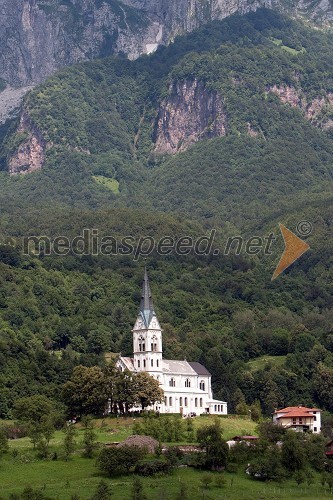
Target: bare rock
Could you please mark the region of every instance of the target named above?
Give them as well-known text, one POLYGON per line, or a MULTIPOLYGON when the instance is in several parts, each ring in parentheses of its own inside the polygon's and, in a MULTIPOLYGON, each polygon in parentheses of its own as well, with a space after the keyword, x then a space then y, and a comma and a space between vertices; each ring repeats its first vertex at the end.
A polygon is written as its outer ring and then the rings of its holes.
POLYGON ((158 115, 157 123, 155 131, 155 153, 174 153, 188 149, 188 147, 200 140, 215 137, 220 137, 226 135, 227 120, 222 98, 217 92, 206 89, 202 81, 195 80, 174 81, 171 85, 169 91, 169 97, 161 103, 158 115))

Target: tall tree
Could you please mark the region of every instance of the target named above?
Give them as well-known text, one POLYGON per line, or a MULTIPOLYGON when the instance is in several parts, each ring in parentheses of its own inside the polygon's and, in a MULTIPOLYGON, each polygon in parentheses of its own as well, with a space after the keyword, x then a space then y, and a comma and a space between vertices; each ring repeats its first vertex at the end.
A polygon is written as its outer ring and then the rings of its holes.
POLYGON ((62 393, 64 401, 72 415, 76 415, 80 416, 89 414, 96 415, 103 413, 106 409, 107 401, 106 383, 105 376, 100 368, 96 366, 88 367, 80 365, 80 366, 75 367, 70 380, 64 384, 62 393))
POLYGON ((76 434, 76 430, 73 424, 69 424, 65 426, 63 430, 65 435, 64 434, 64 439, 63 444, 64 448, 65 460, 67 461, 75 451, 75 447, 76 443, 75 438, 76 434))
POLYGON ((213 469, 218 469, 226 466, 228 458, 228 446, 225 440, 223 440, 222 435, 223 431, 220 424, 220 421, 216 419, 212 425, 207 425, 197 430, 197 439, 201 447, 205 450, 204 464, 206 468, 213 469))
POLYGON ((134 387, 135 399, 138 404, 140 404, 143 410, 147 407, 156 403, 157 402, 161 402, 164 396, 164 391, 159 387, 159 382, 147 373, 145 372, 140 372, 134 376, 134 387))

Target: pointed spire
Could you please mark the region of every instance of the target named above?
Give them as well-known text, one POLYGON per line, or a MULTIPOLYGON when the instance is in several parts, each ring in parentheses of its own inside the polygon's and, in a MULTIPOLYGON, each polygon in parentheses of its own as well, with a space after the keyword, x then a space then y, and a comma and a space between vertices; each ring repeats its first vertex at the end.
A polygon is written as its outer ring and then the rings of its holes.
POLYGON ((140 311, 142 315, 145 322, 146 327, 148 328, 151 319, 154 314, 155 316, 152 297, 150 288, 148 274, 145 266, 144 278, 142 288, 142 294, 140 306, 140 311))

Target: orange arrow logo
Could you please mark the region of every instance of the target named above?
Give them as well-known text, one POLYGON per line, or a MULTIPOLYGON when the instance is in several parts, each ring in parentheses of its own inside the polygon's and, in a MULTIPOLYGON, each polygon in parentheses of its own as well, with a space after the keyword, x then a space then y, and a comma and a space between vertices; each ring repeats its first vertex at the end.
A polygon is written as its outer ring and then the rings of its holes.
POLYGON ((276 278, 286 269, 292 264, 311 247, 307 243, 302 240, 287 228, 283 224, 279 223, 280 230, 282 234, 284 241, 285 245, 285 249, 277 266, 272 277, 272 281, 276 278))

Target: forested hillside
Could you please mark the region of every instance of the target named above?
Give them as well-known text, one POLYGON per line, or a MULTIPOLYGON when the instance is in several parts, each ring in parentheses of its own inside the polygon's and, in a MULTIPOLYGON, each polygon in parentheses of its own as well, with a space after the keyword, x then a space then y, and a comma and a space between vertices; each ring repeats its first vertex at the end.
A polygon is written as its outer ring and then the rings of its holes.
POLYGON ((158 317, 164 329, 164 356, 202 362, 212 373, 215 396, 229 402, 231 412, 245 399, 248 405, 259 399, 265 414, 282 405, 315 404, 332 411, 333 356, 332 241, 333 84, 332 35, 315 31, 265 9, 253 14, 232 17, 176 39, 175 43, 133 62, 123 58, 108 58, 64 69, 29 94, 25 100, 21 118, 2 128, 0 206, 1 262, 0 417, 10 417, 13 401, 19 396, 41 392, 56 399, 60 397, 60 388, 76 364, 104 364, 104 352, 131 353, 131 331, 139 302, 144 260, 135 261, 132 256, 23 256, 21 238, 30 234, 75 237, 85 228, 97 228, 102 235, 122 236, 203 236, 215 228, 219 255, 150 256, 147 263, 158 317), (283 246, 277 223, 282 222, 293 231, 300 220, 310 221, 313 229, 308 241, 312 249, 275 282, 269 281, 283 246), (222 255, 227 236, 265 236, 272 230, 279 239, 272 255, 222 255), (31 146, 38 144, 39 167, 30 174, 31 146), (260 363, 263 355, 273 356, 268 364, 260 363))

